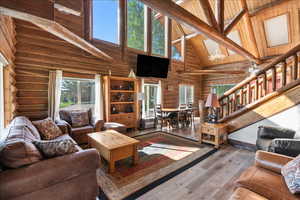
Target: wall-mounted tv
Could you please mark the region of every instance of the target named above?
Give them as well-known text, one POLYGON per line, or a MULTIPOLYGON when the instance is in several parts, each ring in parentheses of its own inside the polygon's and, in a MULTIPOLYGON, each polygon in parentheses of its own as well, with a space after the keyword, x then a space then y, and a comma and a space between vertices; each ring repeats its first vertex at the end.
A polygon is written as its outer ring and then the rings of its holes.
POLYGON ((150 77, 163 78, 167 78, 170 60, 166 58, 157 57, 144 55, 138 55, 137 58, 137 76, 142 77, 150 77))

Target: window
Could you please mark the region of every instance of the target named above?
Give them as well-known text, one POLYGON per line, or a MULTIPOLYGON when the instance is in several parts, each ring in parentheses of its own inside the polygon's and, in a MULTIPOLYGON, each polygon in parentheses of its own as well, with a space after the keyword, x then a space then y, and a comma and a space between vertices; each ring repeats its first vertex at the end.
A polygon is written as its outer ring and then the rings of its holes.
POLYGON ((3 79, 4 79, 3 75, 4 71, 3 68, 4 70, 4 66, 0 61, 0 134, 1 134, 5 126, 4 125, 4 86, 3 79))
POLYGON ((158 95, 159 89, 159 84, 144 84, 145 103, 144 108, 144 114, 145 118, 150 118, 154 117, 155 113, 154 112, 155 105, 159 104, 160 102, 160 95, 158 95))
POLYGON ((281 15, 264 21, 264 25, 267 42, 268 47, 272 47, 289 43, 288 26, 288 14, 284 14, 286 15, 281 15))
POLYGON ((138 49, 143 51, 144 49, 144 35, 145 37, 144 22, 145 24, 144 17, 145 7, 142 3, 137 0, 127 0, 127 45, 128 47, 138 49))
POLYGON ((165 56, 165 31, 164 20, 165 20, 163 16, 153 10, 152 13, 152 54, 160 55, 161 56, 165 56))
POLYGON ((219 44, 212 40, 208 39, 207 39, 203 41, 205 46, 207 50, 209 55, 214 55, 218 52, 220 52, 220 49, 219 44))
POLYGON ((194 86, 190 85, 179 85, 179 103, 180 105, 185 104, 186 104, 186 105, 194 102, 194 86))
POLYGON ((235 86, 234 84, 222 84, 220 85, 216 85, 212 86, 212 89, 213 93, 217 94, 218 97, 222 96, 225 92, 235 86))
MULTIPOLYGON (((241 46, 242 46, 242 44, 240 38, 239 32, 236 30, 237 31, 233 31, 228 34, 227 37, 237 44, 241 46)), ((230 55, 232 55, 237 54, 235 52, 228 49, 229 56, 230 55)))
POLYGON ((119 1, 117 0, 93 0, 93 37, 99 39, 118 44, 119 42, 119 31, 118 24, 120 23, 118 22, 119 16, 118 18, 119 1))
POLYGON ((61 96, 60 109, 67 110, 79 110, 92 108, 92 111, 94 111, 95 101, 95 80, 89 79, 66 78, 65 78, 63 78, 61 89, 61 96))

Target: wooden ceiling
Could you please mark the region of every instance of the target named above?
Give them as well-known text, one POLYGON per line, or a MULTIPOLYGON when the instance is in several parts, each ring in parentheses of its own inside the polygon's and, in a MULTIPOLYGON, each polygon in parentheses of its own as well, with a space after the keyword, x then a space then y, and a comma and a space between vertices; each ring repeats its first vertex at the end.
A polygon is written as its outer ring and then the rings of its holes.
MULTIPOLYGON (((246 0, 250 15, 250 20, 253 26, 255 37, 259 51, 259 57, 262 58, 282 54, 299 43, 299 14, 298 9, 300 9, 300 2, 296 0, 246 0), (283 13, 289 13, 289 31, 292 38, 289 44, 278 47, 267 48, 267 45, 263 26, 264 20, 280 15, 283 13)), ((201 63, 201 67, 204 67, 246 60, 245 58, 237 54, 230 55, 227 48, 220 46, 221 52, 227 57, 222 60, 210 61, 208 58, 208 53, 206 48, 203 43, 203 40, 208 39, 203 35, 199 34, 197 35, 193 29, 182 25, 183 32, 188 36, 193 34, 194 37, 189 38, 196 50, 196 54, 200 57, 201 63)), ((172 0, 182 7, 205 22, 209 24, 203 10, 200 1, 202 0, 172 0)), ((238 14, 242 11, 241 0, 224 0, 224 18, 225 26, 238 14)), ((242 47, 253 53, 253 48, 249 39, 249 35, 245 21, 245 15, 232 30, 237 30, 240 36, 242 47)), ((183 33, 175 22, 173 20, 173 30, 172 39, 173 41, 182 37, 183 33)), ((216 12, 216 4, 217 0, 208 0, 215 16, 216 12)))

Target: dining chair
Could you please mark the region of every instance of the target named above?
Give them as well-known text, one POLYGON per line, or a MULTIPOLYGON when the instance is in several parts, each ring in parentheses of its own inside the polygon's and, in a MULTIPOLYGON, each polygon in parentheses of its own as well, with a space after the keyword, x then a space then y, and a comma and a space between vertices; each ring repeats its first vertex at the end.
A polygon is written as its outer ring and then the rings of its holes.
POLYGON ((162 105, 158 104, 157 105, 156 104, 154 108, 155 118, 155 128, 157 128, 158 123, 160 120, 161 130, 162 130, 164 123, 167 123, 169 126, 170 122, 169 124, 170 121, 168 117, 168 115, 166 115, 163 111, 162 113, 161 106, 162 105))

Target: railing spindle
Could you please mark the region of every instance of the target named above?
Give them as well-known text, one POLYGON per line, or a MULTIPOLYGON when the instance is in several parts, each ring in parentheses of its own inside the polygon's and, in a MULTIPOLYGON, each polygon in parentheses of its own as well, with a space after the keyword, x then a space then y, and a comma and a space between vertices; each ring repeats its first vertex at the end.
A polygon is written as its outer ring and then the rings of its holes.
POLYGON ((282 64, 282 86, 285 86, 287 81, 287 65, 285 60, 282 64))
POLYGON ((297 52, 294 56, 294 61, 293 65, 294 63, 293 68, 293 80, 297 80, 298 76, 298 57, 297 52))
POLYGON ((276 67, 275 66, 271 69, 272 71, 272 91, 275 92, 276 90, 276 67))

